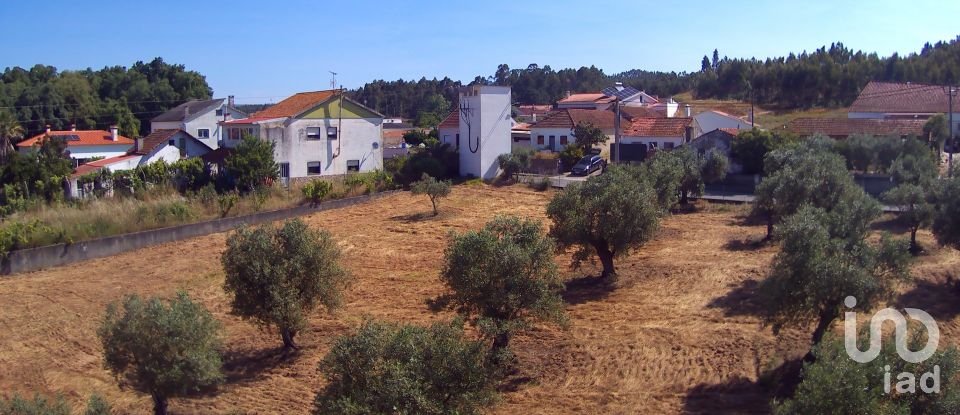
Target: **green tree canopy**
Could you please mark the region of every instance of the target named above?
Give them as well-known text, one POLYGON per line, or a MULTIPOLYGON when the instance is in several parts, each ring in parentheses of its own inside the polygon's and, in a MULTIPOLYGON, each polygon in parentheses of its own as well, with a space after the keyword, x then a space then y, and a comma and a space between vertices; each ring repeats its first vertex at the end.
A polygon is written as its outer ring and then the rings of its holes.
POLYGON ((233 179, 237 189, 243 192, 250 192, 271 183, 279 177, 279 167, 274 158, 274 150, 275 144, 271 141, 259 139, 251 135, 244 134, 241 141, 224 161, 224 168, 227 175, 233 179))
POLYGON ((556 194, 547 207, 547 214, 553 223, 550 232, 561 248, 575 247, 576 251, 573 258, 575 267, 595 253, 603 266, 602 278, 615 275, 614 258, 625 255, 631 250, 638 248, 654 237, 659 225, 660 210, 655 192, 645 180, 638 180, 625 167, 613 166, 602 175, 589 177, 585 182, 571 185, 556 194))
POLYGON ((445 252, 441 281, 451 290, 448 295, 441 297, 441 303, 449 304, 470 320, 487 337, 493 340, 494 354, 506 349, 513 334, 528 327, 532 320, 559 322, 563 321, 563 304, 559 294, 563 287, 553 257, 555 249, 551 240, 545 236, 539 222, 507 216, 495 218, 480 230, 454 235, 445 252))
POLYGON ((598 127, 590 123, 578 122, 574 128, 573 133, 576 145, 583 149, 584 153, 588 153, 593 146, 604 143, 608 140, 607 135, 598 127))
POLYGON ((440 199, 448 196, 451 191, 451 183, 448 181, 439 181, 425 172, 419 181, 412 183, 411 188, 412 195, 427 195, 431 202, 434 216, 438 215, 438 204, 440 199))
POLYGON ((313 414, 367 414, 382 413, 405 414, 479 414, 483 408, 491 404, 496 395, 495 384, 495 368, 487 364, 484 343, 465 339, 462 322, 438 323, 425 327, 366 321, 355 334, 339 338, 320 364, 320 370, 327 379, 327 385, 316 396, 313 414))
POLYGON ((765 157, 769 152, 794 145, 796 141, 793 137, 780 132, 774 132, 763 130, 753 129, 746 131, 741 131, 731 145, 731 158, 742 166, 745 174, 757 174, 764 173, 764 161, 765 157))
POLYGON ((220 324, 202 305, 194 302, 182 291, 166 304, 158 298, 142 299, 135 295, 127 297, 121 306, 110 304, 98 332, 104 352, 105 366, 123 382, 129 384, 139 391, 150 394, 153 398, 155 415, 167 414, 168 398, 180 396, 219 384, 223 381, 221 354, 220 324))
POLYGON ((223 289, 232 296, 231 307, 234 313, 246 319, 251 319, 265 328, 274 326, 279 329, 285 348, 296 348, 295 335, 306 326, 308 315, 320 304, 330 310, 339 305, 343 291, 349 283, 349 275, 340 265, 340 249, 328 232, 309 228, 301 219, 287 220, 279 229, 268 226, 241 229, 227 238, 227 249, 222 255, 221 259, 226 275, 223 289))

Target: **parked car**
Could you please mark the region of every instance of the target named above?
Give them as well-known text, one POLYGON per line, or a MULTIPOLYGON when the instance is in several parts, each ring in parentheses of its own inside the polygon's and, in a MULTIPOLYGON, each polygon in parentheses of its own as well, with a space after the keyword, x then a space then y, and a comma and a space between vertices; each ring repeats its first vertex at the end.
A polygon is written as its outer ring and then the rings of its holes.
POLYGON ((585 176, 590 174, 605 167, 606 161, 598 155, 589 155, 584 157, 573 166, 571 170, 571 175, 585 176))

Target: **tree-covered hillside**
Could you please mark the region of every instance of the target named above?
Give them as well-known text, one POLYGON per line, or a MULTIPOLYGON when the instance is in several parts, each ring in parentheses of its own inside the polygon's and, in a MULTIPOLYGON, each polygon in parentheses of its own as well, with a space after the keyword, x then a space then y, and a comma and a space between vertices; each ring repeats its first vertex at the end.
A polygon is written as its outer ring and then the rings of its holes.
POLYGON ((76 124, 78 129, 105 129, 113 124, 119 125, 121 134, 132 137, 149 131, 149 120, 159 114, 192 98, 204 99, 210 98, 212 91, 203 75, 186 69, 183 65, 168 64, 159 57, 148 63, 136 62, 132 67, 114 66, 98 70, 58 71, 56 67, 38 64, 29 69, 17 67, 6 68, 0 77, 0 111, 9 111, 24 129, 27 137, 42 132, 48 124, 54 129, 69 129, 71 124, 76 124))

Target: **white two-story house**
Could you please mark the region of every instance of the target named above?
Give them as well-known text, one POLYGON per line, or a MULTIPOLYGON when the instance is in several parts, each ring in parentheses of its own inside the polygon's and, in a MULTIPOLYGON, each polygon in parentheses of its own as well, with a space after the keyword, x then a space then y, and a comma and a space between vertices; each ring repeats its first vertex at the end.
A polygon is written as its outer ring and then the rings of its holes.
POLYGON ((280 167, 280 175, 282 180, 344 174, 355 171, 370 171, 383 168, 382 135, 383 115, 347 97, 337 90, 298 93, 266 109, 253 114, 247 118, 220 122, 225 131, 224 148, 231 149, 240 143, 244 133, 275 143, 275 158, 280 167))
POLYGON ((161 114, 151 120, 151 132, 162 130, 181 130, 189 134, 212 149, 217 149, 223 138, 220 122, 246 118, 248 115, 234 108, 233 95, 226 99, 194 100, 188 101, 161 114))

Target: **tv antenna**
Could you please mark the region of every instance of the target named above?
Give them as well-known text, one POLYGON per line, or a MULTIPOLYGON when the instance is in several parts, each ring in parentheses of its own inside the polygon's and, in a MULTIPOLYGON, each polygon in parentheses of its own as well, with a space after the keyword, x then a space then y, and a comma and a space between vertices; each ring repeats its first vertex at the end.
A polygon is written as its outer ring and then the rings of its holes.
POLYGON ((333 90, 337 88, 337 84, 336 79, 337 73, 333 71, 327 71, 331 74, 330 89, 333 90))

